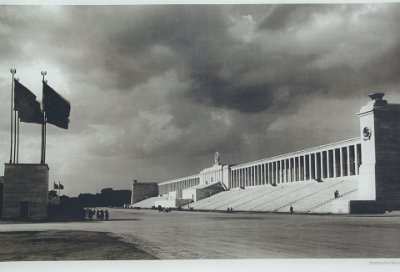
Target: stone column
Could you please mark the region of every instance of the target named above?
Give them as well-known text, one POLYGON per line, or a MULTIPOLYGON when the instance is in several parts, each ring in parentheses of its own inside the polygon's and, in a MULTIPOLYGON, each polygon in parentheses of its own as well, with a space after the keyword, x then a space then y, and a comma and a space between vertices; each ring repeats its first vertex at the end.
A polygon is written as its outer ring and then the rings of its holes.
POLYGON ((351 163, 350 159, 351 161, 350 152, 350 147, 348 146, 346 147, 347 151, 347 175, 350 176, 351 174, 351 163))
POLYGON ((355 166, 355 175, 359 175, 359 171, 358 164, 359 164, 358 157, 358 148, 356 143, 354 146, 354 150, 355 166))
POLYGON ((258 177, 257 170, 257 165, 254 165, 253 168, 253 186, 257 186, 257 175, 258 177))
POLYGON ((254 185, 257 186, 258 184, 258 165, 255 165, 254 168, 254 185))
POLYGON ((234 170, 234 186, 235 188, 238 187, 238 175, 237 177, 238 171, 236 170, 234 170))
POLYGON ((265 183, 265 165, 263 162, 260 166, 260 185, 264 185, 265 183))
POLYGON ((244 187, 245 185, 245 177, 244 168, 241 168, 240 171, 241 178, 240 179, 240 183, 241 187, 244 187))
POLYGON ((268 175, 267 170, 267 163, 264 163, 263 166, 264 171, 263 180, 263 184, 266 185, 268 183, 267 178, 267 173, 268 175))
POLYGON ((254 184, 254 173, 253 166, 251 166, 249 167, 250 175, 250 184, 248 185, 253 186, 254 184))
POLYGON ((278 161, 280 160, 276 161, 276 179, 277 183, 280 183, 280 177, 279 168, 280 162, 278 161))
POLYGON ((241 171, 241 187, 245 187, 246 185, 246 177, 245 168, 242 168, 241 171))
POLYGON ((251 182, 250 172, 250 168, 248 167, 246 167, 246 177, 247 183, 246 181, 247 186, 246 184, 247 187, 250 186, 251 182))
POLYGON ((242 186, 246 187, 248 186, 247 181, 248 183, 247 171, 247 167, 244 167, 243 170, 243 174, 244 180, 243 184, 245 184, 242 186))
POLYGON ((323 179, 324 173, 323 164, 324 166, 323 153, 322 151, 319 152, 320 156, 320 178, 323 179))
POLYGON ((341 146, 339 150, 340 151, 339 154, 339 159, 340 171, 340 175, 341 177, 345 176, 343 174, 343 151, 341 146))
POLYGON ((318 171, 317 167, 318 169, 317 164, 318 160, 317 157, 317 153, 314 153, 314 179, 317 179, 318 177, 318 171))
POLYGON ((329 150, 326 150, 326 167, 327 171, 326 175, 327 173, 327 178, 330 178, 330 155, 329 150))
POLYGON ((249 166, 249 186, 253 186, 253 166, 249 166))
POLYGON ((260 175, 259 170, 259 166, 257 163, 254 167, 254 185, 257 186, 259 185, 259 179, 260 175))
POLYGON ((335 178, 337 176, 336 163, 336 156, 335 152, 336 154, 335 149, 336 151, 335 147, 332 151, 332 176, 333 177, 335 178))
POLYGON ((250 166, 249 169, 250 167, 250 186, 254 186, 254 166, 250 166))
POLYGON ((237 168, 235 171, 235 187, 238 187, 239 177, 239 175, 238 177, 239 172, 237 168))

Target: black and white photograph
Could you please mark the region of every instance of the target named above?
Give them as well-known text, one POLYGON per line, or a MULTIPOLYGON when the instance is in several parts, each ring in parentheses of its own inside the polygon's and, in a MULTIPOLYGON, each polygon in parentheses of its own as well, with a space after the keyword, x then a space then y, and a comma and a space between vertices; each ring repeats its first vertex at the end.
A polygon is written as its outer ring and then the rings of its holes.
POLYGON ((400 2, 264 2, 246 3, 212 2, 93 3, 5 2, 0 0, 0 187, 0 270, 26 269, 44 271, 72 268, 76 271, 107 269, 156 271, 298 271, 345 270, 359 271, 400 271, 400 2))

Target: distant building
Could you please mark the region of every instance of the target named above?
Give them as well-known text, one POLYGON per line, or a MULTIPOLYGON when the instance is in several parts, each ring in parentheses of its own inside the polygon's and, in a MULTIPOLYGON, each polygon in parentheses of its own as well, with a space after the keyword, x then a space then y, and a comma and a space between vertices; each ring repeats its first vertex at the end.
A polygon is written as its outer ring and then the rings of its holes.
POLYGON ((2 215, 2 210, 3 196, 3 192, 4 180, 4 176, 0 176, 0 219, 2 215))
POLYGON ((153 197, 158 196, 159 193, 158 188, 158 184, 156 183, 149 183, 139 182, 135 179, 132 184, 131 197, 131 204, 153 197))

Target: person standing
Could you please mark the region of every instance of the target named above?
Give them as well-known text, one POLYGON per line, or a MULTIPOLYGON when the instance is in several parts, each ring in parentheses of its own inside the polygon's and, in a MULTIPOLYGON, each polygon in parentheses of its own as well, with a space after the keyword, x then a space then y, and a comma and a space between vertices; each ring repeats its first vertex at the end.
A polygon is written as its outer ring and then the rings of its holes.
POLYGON ((109 220, 109 214, 108 210, 105 210, 104 214, 105 216, 105 220, 109 220))

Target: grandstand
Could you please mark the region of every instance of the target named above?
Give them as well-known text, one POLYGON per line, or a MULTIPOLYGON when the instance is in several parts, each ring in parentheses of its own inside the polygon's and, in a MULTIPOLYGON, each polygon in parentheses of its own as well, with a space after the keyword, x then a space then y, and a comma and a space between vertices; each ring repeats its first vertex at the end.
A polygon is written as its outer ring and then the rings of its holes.
POLYGON ((221 164, 218 151, 215 155, 214 165, 201 171, 197 174, 183 178, 166 181, 158 184, 160 197, 142 201, 131 206, 134 207, 153 207, 156 200, 159 204, 171 205, 175 208, 203 211, 225 211, 229 210, 247 212, 343 213, 393 210, 400 209, 400 143, 400 104, 388 104, 383 98, 383 93, 370 94, 371 99, 358 113, 360 120, 360 136, 355 138, 255 161, 235 165, 221 164), (335 195, 336 190, 340 196, 335 195))
POLYGON ((290 206, 294 207, 294 211, 300 213, 348 213, 350 200, 355 198, 358 187, 357 179, 355 177, 339 180, 332 180, 320 182, 312 181, 308 181, 291 184, 285 184, 278 186, 262 186, 243 189, 235 189, 222 192, 193 203, 188 206, 183 207, 183 209, 189 209, 209 211, 225 211, 231 208, 235 211, 274 212, 289 212, 290 206), (340 197, 335 199, 334 194, 335 190, 340 191, 340 197))

